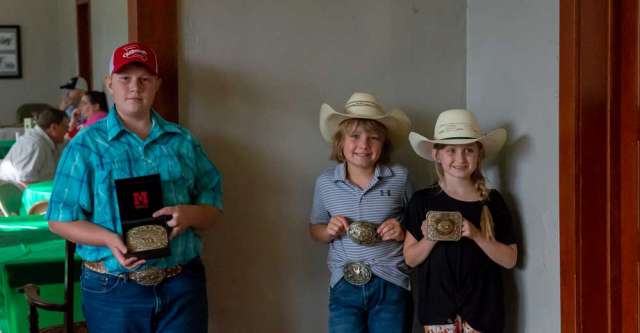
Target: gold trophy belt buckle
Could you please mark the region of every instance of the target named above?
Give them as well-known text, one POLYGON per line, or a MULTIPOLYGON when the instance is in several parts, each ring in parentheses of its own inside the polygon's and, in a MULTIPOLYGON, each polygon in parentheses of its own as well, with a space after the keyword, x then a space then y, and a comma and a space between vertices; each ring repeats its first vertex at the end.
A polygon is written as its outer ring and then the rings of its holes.
POLYGON ((364 285, 370 281, 372 277, 372 272, 370 267, 367 263, 360 261, 355 262, 350 262, 346 264, 343 269, 343 276, 346 281, 353 285, 359 286, 364 285))
POLYGON ((175 266, 175 267, 163 269, 157 268, 149 268, 138 271, 128 273, 128 278, 143 286, 154 286, 158 284, 164 280, 170 278, 179 274, 183 271, 181 266, 175 266))
POLYGON ((349 225, 348 232, 347 230, 348 235, 354 243, 362 245, 372 245, 382 241, 380 237, 377 232, 378 224, 362 221, 357 221, 349 225))
POLYGON ((142 270, 128 273, 128 277, 132 280, 141 285, 146 286, 154 286, 158 284, 164 280, 167 276, 166 271, 161 269, 155 268, 150 268, 142 270))

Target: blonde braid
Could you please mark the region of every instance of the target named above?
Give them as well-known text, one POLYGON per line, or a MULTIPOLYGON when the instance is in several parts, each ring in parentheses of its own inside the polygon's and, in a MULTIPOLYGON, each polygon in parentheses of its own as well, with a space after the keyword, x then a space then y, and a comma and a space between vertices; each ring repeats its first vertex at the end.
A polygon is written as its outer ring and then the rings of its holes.
POLYGON ((494 225, 492 216, 490 211, 487 205, 489 198, 489 191, 486 186, 485 179, 480 170, 480 164, 471 177, 474 182, 475 187, 482 199, 484 203, 481 214, 480 218, 480 222, 481 232, 487 240, 495 240, 494 231, 494 225))

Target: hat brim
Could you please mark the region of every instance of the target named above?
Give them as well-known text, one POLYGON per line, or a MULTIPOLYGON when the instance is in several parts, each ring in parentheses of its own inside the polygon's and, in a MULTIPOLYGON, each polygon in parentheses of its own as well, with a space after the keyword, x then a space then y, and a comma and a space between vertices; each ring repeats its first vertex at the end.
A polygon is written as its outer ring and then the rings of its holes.
POLYGON ((411 122, 404 112, 398 109, 395 109, 381 116, 375 116, 353 115, 337 112, 332 107, 327 104, 322 104, 320 112, 319 124, 321 133, 325 141, 331 143, 341 121, 349 119, 371 119, 379 122, 386 127, 389 139, 394 147, 398 147, 404 144, 411 127, 411 122))
POLYGON ((421 157, 428 160, 433 161, 432 151, 435 144, 456 145, 467 144, 475 142, 479 142, 482 144, 485 154, 485 160, 489 160, 495 158, 505 143, 507 138, 507 131, 503 128, 498 128, 479 138, 431 140, 415 132, 411 132, 409 135, 409 141, 416 154, 421 157))

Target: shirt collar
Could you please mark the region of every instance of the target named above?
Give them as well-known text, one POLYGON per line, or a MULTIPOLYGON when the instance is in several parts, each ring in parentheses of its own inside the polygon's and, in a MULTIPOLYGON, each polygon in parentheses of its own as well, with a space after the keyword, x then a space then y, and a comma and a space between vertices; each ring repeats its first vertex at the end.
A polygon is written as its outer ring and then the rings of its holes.
POLYGON ((36 125, 31 130, 37 135, 43 137, 50 146, 52 149, 56 149, 56 145, 49 136, 41 127, 36 125))
MULTIPOLYGON (((389 166, 382 164, 377 164, 374 173, 373 177, 378 179, 392 176, 393 172, 389 166)), ((346 163, 343 162, 337 165, 334 171, 334 181, 346 181, 346 163)))
MULTIPOLYGON (((152 109, 151 112, 152 127, 149 135, 148 140, 152 140, 166 132, 180 133, 180 130, 177 125, 164 119, 152 109)), ((106 118, 108 140, 112 140, 118 136, 122 132, 128 131, 119 117, 116 108, 115 103, 111 108, 106 118)))

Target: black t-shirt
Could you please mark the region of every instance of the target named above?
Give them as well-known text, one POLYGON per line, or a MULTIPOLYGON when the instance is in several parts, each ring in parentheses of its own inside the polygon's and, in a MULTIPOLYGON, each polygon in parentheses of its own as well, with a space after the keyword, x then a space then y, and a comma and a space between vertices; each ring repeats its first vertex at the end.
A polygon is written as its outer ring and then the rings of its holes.
MULTIPOLYGON (((502 267, 491 260, 474 241, 464 237, 457 242, 443 241, 436 243, 429 255, 417 268, 417 280, 418 318, 423 325, 439 325, 446 324, 458 314, 475 329, 484 333, 503 332, 504 321, 503 287, 501 273, 502 267)), ((480 217, 483 205, 482 201, 470 202, 462 201, 449 197, 439 186, 417 191, 410 201, 405 217, 406 228, 417 241, 423 238, 421 227, 428 211, 457 211, 480 230, 480 217)), ((506 245, 515 244, 515 238, 513 233, 510 213, 501 195, 495 190, 491 190, 487 204, 492 215, 496 240, 506 245)))

